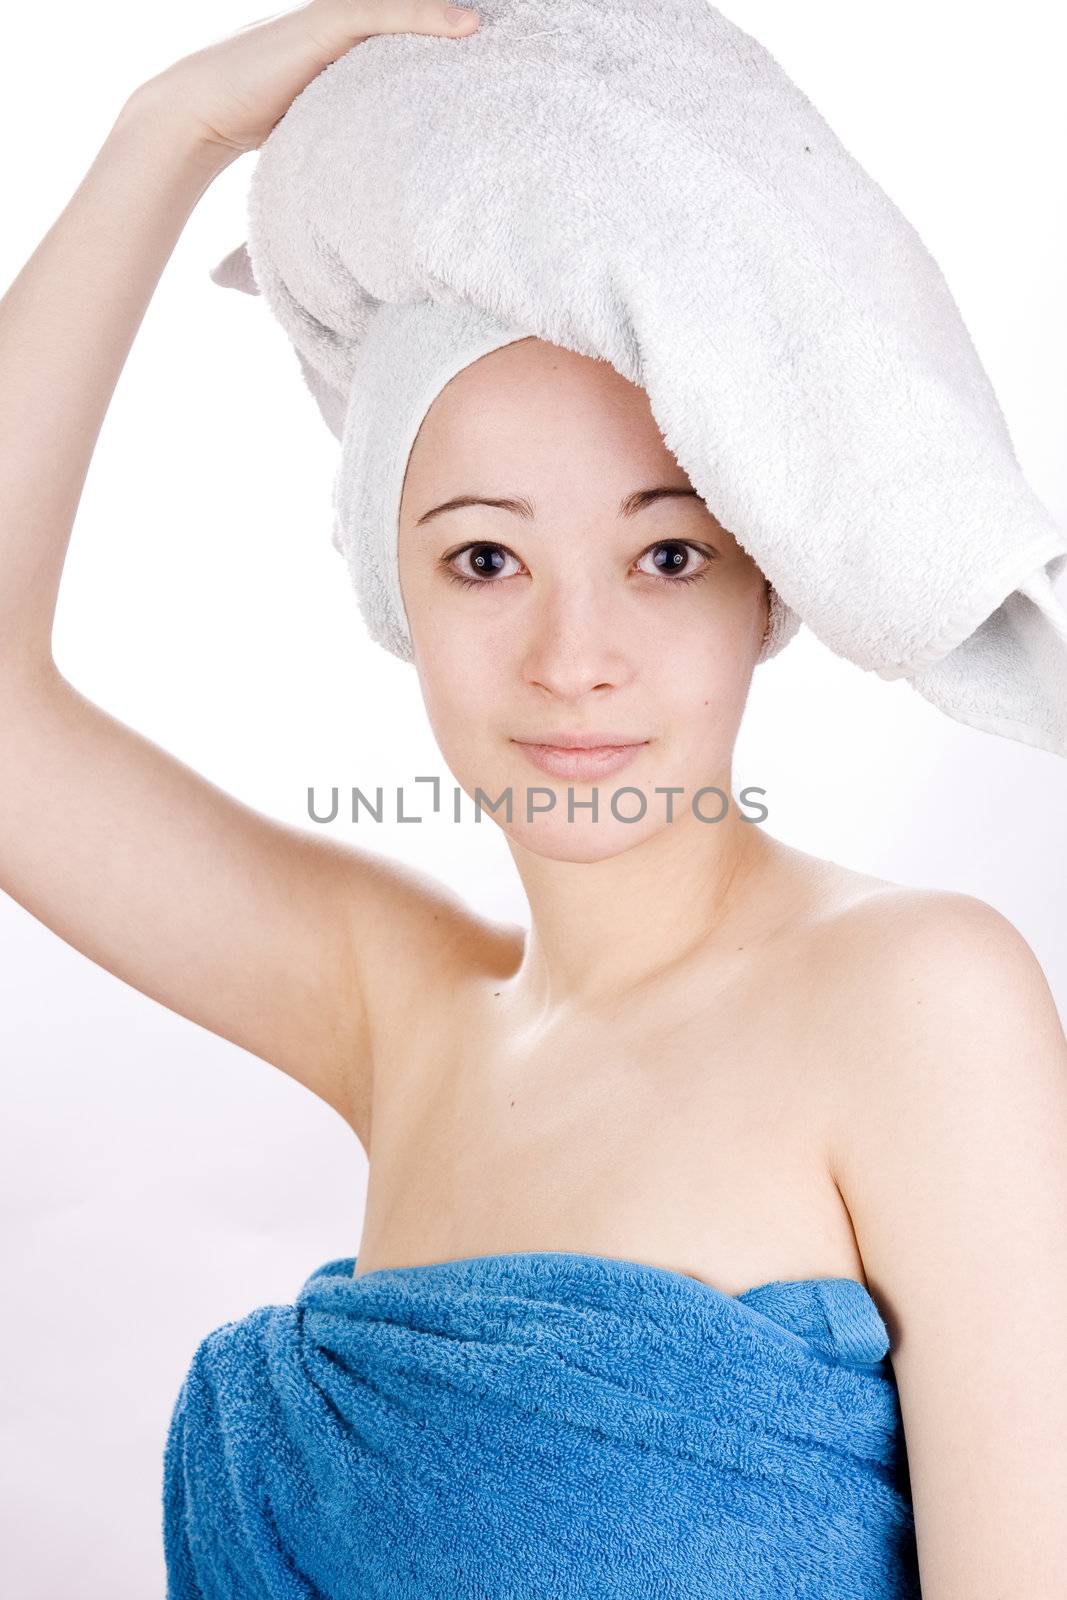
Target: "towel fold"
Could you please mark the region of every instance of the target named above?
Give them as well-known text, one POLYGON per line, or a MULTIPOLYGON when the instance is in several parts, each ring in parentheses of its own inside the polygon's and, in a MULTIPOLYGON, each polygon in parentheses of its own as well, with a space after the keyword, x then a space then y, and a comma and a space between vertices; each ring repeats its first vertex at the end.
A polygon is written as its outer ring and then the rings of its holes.
MULTIPOLYGON (((335 535, 357 582, 395 562, 396 516, 371 526, 342 514, 363 504, 347 480, 361 459, 358 429, 345 428, 353 382, 390 383, 388 370, 360 371, 359 353, 382 308, 410 303, 471 304, 496 321, 610 364, 646 391, 661 434, 703 500, 765 573, 779 599, 834 652, 887 679, 904 678, 946 714, 973 726, 1067 756, 1067 614, 1051 586, 1067 565, 1067 535, 1023 477, 997 399, 940 269, 911 225, 763 46, 702 0, 479 0, 480 29, 459 40, 404 34, 370 37, 320 73, 294 102, 261 148, 249 187, 248 241, 216 268, 216 282, 261 292, 298 351, 307 383, 341 443, 335 535)), ((373 636, 401 654, 405 624, 387 574, 363 605, 373 636)))
POLYGON ((836 1600, 915 1600, 919 1593, 913 1519, 899 1406, 884 1323, 864 1286, 847 1277, 773 1282, 732 1297, 687 1275, 627 1260, 563 1252, 529 1252, 374 1271, 353 1279, 355 1257, 329 1261, 308 1278, 294 1305, 265 1306, 212 1332, 197 1349, 172 1414, 165 1455, 164 1527, 169 1600, 576 1600, 778 1600, 789 1594, 836 1600))

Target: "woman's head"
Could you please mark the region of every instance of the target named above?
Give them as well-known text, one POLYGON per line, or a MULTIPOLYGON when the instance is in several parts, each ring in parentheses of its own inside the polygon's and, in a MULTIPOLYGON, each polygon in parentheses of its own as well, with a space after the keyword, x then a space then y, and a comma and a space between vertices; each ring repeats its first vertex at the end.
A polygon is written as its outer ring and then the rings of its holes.
MULTIPOLYGON (((399 578, 416 667, 435 736, 461 787, 493 799, 510 789, 513 819, 496 814, 509 837, 543 855, 589 861, 616 854, 667 824, 667 798, 655 789, 676 788, 676 815, 699 789, 728 779, 733 745, 768 623, 768 585, 761 571, 699 498, 661 436, 645 393, 610 366, 533 337, 506 344, 464 367, 439 393, 422 421, 407 464, 399 515, 399 578), (590 733, 643 743, 623 767, 591 778, 551 775, 534 765, 522 744, 590 733), (642 820, 626 822, 611 814, 612 792, 630 785, 642 791, 648 803, 642 820), (597 822, 585 807, 568 816, 568 787, 581 803, 595 785, 600 794, 597 822), (527 795, 537 807, 554 791, 555 809, 528 817, 527 795)), ((621 817, 640 811, 639 797, 623 795, 617 805, 621 817)), ((714 817, 718 806, 711 796, 703 810, 714 817)))

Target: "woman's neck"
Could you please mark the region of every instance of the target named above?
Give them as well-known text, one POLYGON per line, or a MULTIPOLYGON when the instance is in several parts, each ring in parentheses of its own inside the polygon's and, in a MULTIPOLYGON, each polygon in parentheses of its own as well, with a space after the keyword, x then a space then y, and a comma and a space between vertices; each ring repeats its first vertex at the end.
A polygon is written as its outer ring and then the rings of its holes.
POLYGON ((781 916, 781 896, 771 888, 791 852, 732 807, 723 822, 709 825, 689 816, 660 829, 646 840, 611 857, 590 863, 552 860, 513 843, 511 849, 530 905, 531 923, 522 962, 513 979, 515 996, 522 996, 531 1016, 542 1017, 563 1008, 605 1004, 632 994, 637 987, 679 969, 696 954, 706 960, 718 948, 732 956, 744 939, 759 939, 781 916))

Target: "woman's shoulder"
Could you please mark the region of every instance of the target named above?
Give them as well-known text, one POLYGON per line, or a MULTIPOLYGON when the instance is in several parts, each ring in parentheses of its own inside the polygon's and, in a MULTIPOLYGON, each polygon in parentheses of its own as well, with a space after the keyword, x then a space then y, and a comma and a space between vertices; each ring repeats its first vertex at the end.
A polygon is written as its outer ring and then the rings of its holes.
POLYGON ((796 936, 817 954, 825 976, 846 978, 853 969, 861 970, 866 981, 883 977, 890 982, 917 959, 936 963, 947 979, 965 960, 969 949, 995 956, 997 950, 1024 960, 1030 947, 1010 919, 986 901, 961 891, 906 885, 789 848, 783 855, 796 882, 802 886, 795 925, 796 936))
POLYGON ((857 1136, 864 1151, 906 1132, 931 1109, 964 1094, 994 1101, 1004 1086, 998 1080, 1013 1076, 1021 1091, 1026 1072, 1048 1073, 1050 1063, 1064 1060, 1064 1036, 1057 1008, 1041 963, 1025 937, 1005 914, 975 895, 944 889, 929 889, 848 873, 830 880, 822 905, 808 920, 806 965, 812 976, 813 1026, 832 1077, 840 1157, 844 1166, 857 1136))
POLYGON ((865 1063, 871 1073, 902 1072, 909 1059, 926 1059, 938 1040, 946 1041, 975 1017, 997 1007, 1001 1014, 1056 1013, 1043 968, 1026 938, 1005 914, 979 897, 959 891, 903 884, 791 851, 790 865, 802 887, 789 929, 791 988, 796 1024, 843 1077, 862 1084, 865 1063))
POLYGON ((819 992, 833 1001, 837 1024, 853 1029, 872 1045, 881 1037, 897 1038, 902 1049, 916 1028, 916 1014, 922 1010, 930 1026, 949 1026, 959 1011, 990 1003, 991 990, 1006 1004, 1022 1002, 1047 985, 1041 965, 1025 937, 1005 914, 979 897, 955 890, 908 885, 824 863, 826 869, 810 899, 800 935, 819 992))
POLYGON ((872 1001, 880 995, 889 1003, 918 979, 941 986, 946 1002, 972 988, 977 977, 993 969, 1003 975, 1033 967, 1037 959, 1023 935, 1005 914, 981 898, 961 891, 907 885, 827 864, 833 868, 807 922, 809 937, 817 944, 826 977, 842 982, 860 979, 872 1001))

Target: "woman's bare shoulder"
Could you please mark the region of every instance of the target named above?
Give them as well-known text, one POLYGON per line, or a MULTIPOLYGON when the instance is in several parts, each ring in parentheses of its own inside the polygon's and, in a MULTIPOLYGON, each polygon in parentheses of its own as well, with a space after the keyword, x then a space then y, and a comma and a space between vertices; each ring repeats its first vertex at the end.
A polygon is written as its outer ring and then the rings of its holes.
POLYGON ((1008 917, 979 897, 951 890, 922 888, 875 879, 838 881, 836 902, 828 895, 821 914, 811 917, 806 949, 812 1034, 830 1072, 835 1121, 831 1136, 838 1172, 853 1170, 882 1141, 905 1135, 927 1106, 964 1092, 977 1093, 988 1075, 990 1095, 996 1075, 1027 1070, 1023 1056, 1044 1061, 1063 1051, 1063 1030, 1047 979, 1035 951, 1008 917))
POLYGON ((998 999, 1006 1007, 1052 1003, 1044 972, 1030 944, 1006 915, 979 897, 954 890, 906 885, 807 856, 796 863, 805 886, 789 933, 795 959, 789 964, 796 1026, 808 1036, 818 1054, 850 1084, 862 1083, 864 1071, 883 1072, 927 1051, 931 1039, 952 1031, 957 1021, 998 999))
POLYGON ((998 938, 1009 944, 1026 944, 1010 920, 989 903, 963 892, 902 884, 788 847, 778 846, 784 867, 799 887, 795 932, 827 965, 823 968, 828 977, 848 971, 853 962, 870 965, 890 976, 897 961, 919 952, 931 957, 938 943, 949 963, 960 953, 960 941, 975 939, 987 943, 998 938))
POLYGON ((971 959, 980 955, 1024 958, 1030 947, 1010 919, 988 902, 965 892, 903 884, 839 868, 828 893, 811 925, 823 956, 832 958, 826 974, 846 980, 854 974, 890 995, 918 964, 924 972, 948 984, 966 979, 971 959))

